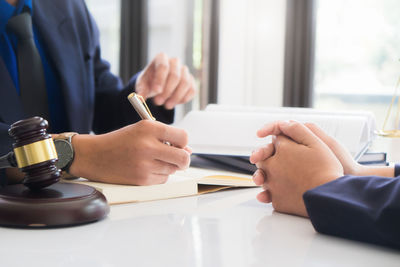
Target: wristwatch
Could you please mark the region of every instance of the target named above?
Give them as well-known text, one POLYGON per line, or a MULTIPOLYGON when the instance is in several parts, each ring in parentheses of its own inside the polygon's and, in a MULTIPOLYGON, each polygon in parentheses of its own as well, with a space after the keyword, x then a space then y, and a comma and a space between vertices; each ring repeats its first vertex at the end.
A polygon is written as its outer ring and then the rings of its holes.
POLYGON ((62 133, 55 136, 54 141, 55 146, 58 156, 58 160, 55 164, 57 168, 61 169, 63 171, 69 172, 69 168, 71 165, 74 159, 74 150, 72 144, 72 137, 78 134, 74 132, 65 132, 67 133, 62 133))

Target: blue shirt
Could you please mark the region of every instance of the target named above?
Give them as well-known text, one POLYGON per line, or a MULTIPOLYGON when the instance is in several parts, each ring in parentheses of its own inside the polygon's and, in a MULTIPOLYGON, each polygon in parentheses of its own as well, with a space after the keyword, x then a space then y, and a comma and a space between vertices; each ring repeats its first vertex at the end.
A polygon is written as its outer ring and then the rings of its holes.
MULTIPOLYGON (((41 57, 44 70, 49 107, 50 117, 50 128, 49 130, 55 133, 68 131, 68 127, 66 117, 66 113, 59 78, 44 49, 40 35, 34 24, 33 29, 35 42, 41 57)), ((15 8, 4 0, 0 0, 0 55, 4 61, 10 75, 14 83, 16 89, 19 95, 20 91, 18 76, 18 69, 16 53, 17 40, 14 34, 6 30, 6 26, 10 18, 21 13, 24 8, 29 10, 33 17, 32 0, 20 0, 15 8)))

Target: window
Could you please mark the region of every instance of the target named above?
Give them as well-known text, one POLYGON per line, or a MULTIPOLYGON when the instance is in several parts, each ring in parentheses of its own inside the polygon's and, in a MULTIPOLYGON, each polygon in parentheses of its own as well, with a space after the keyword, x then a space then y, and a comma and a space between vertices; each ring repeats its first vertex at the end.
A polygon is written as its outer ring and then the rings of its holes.
POLYGON ((86 3, 97 24, 100 31, 100 38, 102 58, 108 61, 111 65, 111 71, 118 76, 119 72, 120 41, 120 6, 121 2, 115 0, 111 1, 107 0, 86 0, 86 3))
MULTIPOLYGON (((170 57, 178 57, 182 63, 186 64, 194 75, 198 78, 197 72, 201 67, 198 63, 201 59, 201 41, 202 0, 144 0, 143 3, 147 5, 145 9, 149 12, 144 16, 148 24, 148 28, 143 30, 145 31, 144 38, 148 38, 146 48, 148 61, 152 60, 157 53, 164 52, 170 57)), ((112 73, 119 74, 120 41, 121 5, 121 0, 116 1, 102 0, 86 0, 89 9, 96 21, 100 31, 100 41, 102 49, 102 57, 110 62, 112 73)), ((192 106, 196 106, 197 100, 195 100, 193 105, 186 107, 186 110, 180 107, 176 111, 176 115, 179 117, 192 106)))
MULTIPOLYGON (((202 53, 201 49, 202 35, 201 31, 202 13, 202 0, 152 0, 148 1, 148 19, 148 59, 152 60, 154 56, 161 52, 165 52, 170 57, 178 57, 182 63, 188 66, 195 78, 198 85, 201 79, 201 61, 202 53)), ((178 106, 175 113, 176 119, 180 118, 189 110, 194 108, 198 110, 199 104, 199 98, 197 95, 194 100, 184 107, 178 106)))
POLYGON ((400 74, 400 5, 398 0, 317 0, 315 72, 314 81, 314 104, 316 108, 333 109, 361 109, 373 111, 377 118, 378 128, 382 125, 394 91, 395 85, 400 74))
POLYGON ((266 0, 221 0, 220 15, 219 59, 218 84, 218 104, 243 105, 274 106, 281 106, 283 93, 284 50, 285 46, 285 25, 286 1, 266 0))

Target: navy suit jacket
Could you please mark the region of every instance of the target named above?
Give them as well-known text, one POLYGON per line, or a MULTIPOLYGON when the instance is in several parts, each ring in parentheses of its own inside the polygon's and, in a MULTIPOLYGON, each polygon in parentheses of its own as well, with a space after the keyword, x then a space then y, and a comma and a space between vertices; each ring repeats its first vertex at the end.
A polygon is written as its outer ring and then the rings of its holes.
MULTIPOLYGON (((59 77, 67 116, 66 124, 71 131, 82 133, 88 133, 92 130, 97 133, 107 132, 135 122, 140 119, 125 97, 134 90, 135 78, 124 88, 120 79, 110 72, 109 64, 100 58, 99 33, 95 22, 89 13, 83 0, 34 0, 33 5, 33 21, 39 32, 48 58, 54 67, 59 77)), ((3 60, 0 57, 0 156, 11 150, 12 139, 8 136, 7 131, 12 123, 25 118, 19 97, 3 60)), ((168 123, 173 121, 174 112, 152 104, 152 100, 147 102, 150 108, 158 120, 168 123)))
POLYGON ((394 178, 388 178, 373 176, 365 177, 349 176, 345 176, 306 192, 303 197, 309 216, 316 231, 326 234, 342 237, 354 240, 387 246, 400 249, 400 177, 394 178))

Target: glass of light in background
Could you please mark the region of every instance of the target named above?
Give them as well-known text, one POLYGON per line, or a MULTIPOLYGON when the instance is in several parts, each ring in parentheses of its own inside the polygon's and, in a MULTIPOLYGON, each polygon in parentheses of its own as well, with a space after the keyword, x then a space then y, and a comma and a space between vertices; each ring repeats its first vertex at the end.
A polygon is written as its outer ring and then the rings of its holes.
POLYGON ((400 77, 399 77, 395 90, 395 92, 393 96, 387 113, 381 130, 378 131, 378 134, 389 137, 400 137, 400 128, 399 130, 400 124, 399 122, 400 118, 400 104, 398 91, 400 87, 400 77), (389 130, 388 125, 390 121, 394 122, 395 129, 394 127, 394 129, 390 128, 389 130), (397 109, 395 106, 396 100, 397 102, 397 109))
POLYGON ((102 58, 108 61, 111 65, 111 70, 114 74, 119 75, 120 39, 120 31, 121 9, 121 0, 115 0, 111 1, 107 0, 85 0, 89 10, 94 18, 98 26, 100 33, 101 54, 102 58))
MULTIPOLYGON (((317 0, 315 76, 314 87, 314 104, 315 108, 330 109, 367 110, 375 113, 377 120, 378 128, 382 126, 392 98, 400 67, 398 60, 400 56, 400 2, 396 0, 317 0)), ((395 128, 394 119, 388 122, 388 128, 395 128)))

